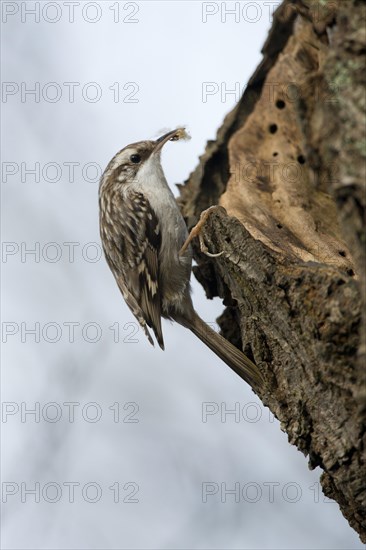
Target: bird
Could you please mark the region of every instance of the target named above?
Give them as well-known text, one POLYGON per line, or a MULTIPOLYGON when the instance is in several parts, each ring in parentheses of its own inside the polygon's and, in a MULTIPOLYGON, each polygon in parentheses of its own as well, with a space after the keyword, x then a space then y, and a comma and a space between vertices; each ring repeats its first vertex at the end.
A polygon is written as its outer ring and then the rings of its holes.
POLYGON ((149 341, 154 346, 151 330, 160 348, 164 351, 164 342, 161 319, 173 320, 191 331, 222 360, 257 392, 263 388, 263 377, 258 367, 241 351, 201 319, 192 304, 190 279, 192 268, 192 249, 189 243, 187 226, 164 174, 161 162, 161 150, 166 143, 186 137, 185 129, 178 128, 164 134, 156 140, 147 140, 129 144, 114 155, 101 176, 99 188, 99 219, 101 240, 105 258, 127 305, 143 329, 149 341))

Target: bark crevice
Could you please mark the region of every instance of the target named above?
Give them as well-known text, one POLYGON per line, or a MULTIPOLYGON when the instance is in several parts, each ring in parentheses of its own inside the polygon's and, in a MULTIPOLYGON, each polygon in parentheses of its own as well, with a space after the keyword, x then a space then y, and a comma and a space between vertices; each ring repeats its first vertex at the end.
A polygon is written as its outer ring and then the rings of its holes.
POLYGON ((365 444, 366 376, 364 367, 366 354, 365 299, 366 278, 364 213, 365 209, 365 55, 366 49, 365 4, 357 0, 339 1, 286 0, 276 12, 272 28, 263 50, 263 59, 234 110, 226 117, 215 141, 209 142, 198 166, 181 189, 180 204, 188 225, 192 228, 203 210, 216 203, 224 207, 211 213, 203 230, 204 241, 212 252, 224 251, 219 258, 207 258, 194 242, 196 265, 194 272, 209 297, 221 296, 227 308, 218 320, 223 334, 255 360, 267 379, 267 390, 260 397, 281 422, 291 442, 308 457, 310 468, 322 467, 321 482, 325 495, 336 500, 351 526, 366 540, 366 487, 365 444))

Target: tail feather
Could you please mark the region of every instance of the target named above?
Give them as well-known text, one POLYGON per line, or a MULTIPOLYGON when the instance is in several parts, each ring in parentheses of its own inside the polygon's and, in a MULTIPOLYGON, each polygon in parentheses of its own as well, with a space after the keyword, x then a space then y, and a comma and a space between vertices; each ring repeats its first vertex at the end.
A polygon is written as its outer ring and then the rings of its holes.
POLYGON ((263 378, 257 366, 237 348, 208 325, 196 314, 190 322, 185 325, 222 360, 254 389, 258 390, 262 388, 264 384, 263 378))

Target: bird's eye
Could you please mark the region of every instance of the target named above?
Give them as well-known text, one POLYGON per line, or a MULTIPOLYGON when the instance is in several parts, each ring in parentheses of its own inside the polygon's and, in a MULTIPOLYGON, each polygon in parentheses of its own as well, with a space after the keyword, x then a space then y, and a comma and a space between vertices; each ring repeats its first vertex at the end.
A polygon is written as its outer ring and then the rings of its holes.
POLYGON ((136 164, 140 162, 141 160, 141 156, 138 154, 132 154, 130 157, 131 162, 136 163, 136 164))

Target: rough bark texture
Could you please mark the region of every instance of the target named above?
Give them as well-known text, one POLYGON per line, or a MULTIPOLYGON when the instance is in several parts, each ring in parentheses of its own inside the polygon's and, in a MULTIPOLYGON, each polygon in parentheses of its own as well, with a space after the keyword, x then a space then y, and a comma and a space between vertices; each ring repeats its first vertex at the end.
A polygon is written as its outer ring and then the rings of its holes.
POLYGON ((365 372, 366 338, 365 292, 366 282, 364 215, 365 207, 365 56, 366 49, 365 2, 356 0, 338 1, 286 0, 275 14, 273 26, 263 50, 263 60, 251 79, 239 104, 226 118, 214 142, 209 142, 198 166, 181 189, 181 207, 190 228, 196 223, 201 211, 214 204, 224 206, 210 215, 203 231, 204 240, 211 252, 224 251, 220 258, 210 258, 201 253, 195 241, 196 276, 205 288, 208 297, 221 296, 227 308, 219 320, 223 334, 255 360, 266 377, 267 389, 261 397, 279 419, 291 442, 309 458, 310 468, 320 466, 323 470, 321 481, 324 493, 338 502, 342 512, 354 529, 366 540, 366 486, 365 445, 366 376, 365 372))

